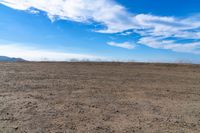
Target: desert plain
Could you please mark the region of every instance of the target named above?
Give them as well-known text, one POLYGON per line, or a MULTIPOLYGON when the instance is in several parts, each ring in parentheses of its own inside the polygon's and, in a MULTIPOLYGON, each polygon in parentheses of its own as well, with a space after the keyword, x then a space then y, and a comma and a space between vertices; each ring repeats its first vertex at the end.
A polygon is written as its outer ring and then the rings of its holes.
POLYGON ((116 62, 110 63, 80 62, 69 63, 69 62, 23 62, 19 63, 0 63, 0 133, 135 133, 200 133, 200 65, 180 64, 133 63, 120 63, 116 62))

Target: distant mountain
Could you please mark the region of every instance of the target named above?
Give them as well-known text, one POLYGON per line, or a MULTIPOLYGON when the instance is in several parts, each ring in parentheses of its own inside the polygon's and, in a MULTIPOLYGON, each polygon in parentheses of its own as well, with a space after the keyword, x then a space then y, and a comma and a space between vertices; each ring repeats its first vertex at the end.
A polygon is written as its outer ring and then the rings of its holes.
POLYGON ((0 62, 22 62, 27 61, 21 58, 15 58, 4 56, 0 56, 0 62))

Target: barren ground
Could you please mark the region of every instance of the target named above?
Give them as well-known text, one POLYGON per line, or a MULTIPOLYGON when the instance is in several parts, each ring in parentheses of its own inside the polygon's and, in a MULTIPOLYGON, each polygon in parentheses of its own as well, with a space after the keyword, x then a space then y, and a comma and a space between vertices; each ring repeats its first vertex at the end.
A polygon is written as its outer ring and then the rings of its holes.
POLYGON ((166 133, 200 133, 200 65, 155 64, 126 63, 0 63, 0 133, 75 133, 166 133))

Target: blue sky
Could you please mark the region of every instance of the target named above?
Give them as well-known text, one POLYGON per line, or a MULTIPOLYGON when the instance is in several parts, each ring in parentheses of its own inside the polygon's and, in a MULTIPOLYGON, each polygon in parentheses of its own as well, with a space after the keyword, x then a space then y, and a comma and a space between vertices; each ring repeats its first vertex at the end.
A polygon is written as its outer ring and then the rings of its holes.
POLYGON ((102 60, 119 60, 124 61, 133 60, 137 61, 164 62, 189 61, 195 63, 200 63, 200 1, 196 0, 163 0, 159 1, 153 0, 82 0, 23 0, 0 0, 0 55, 19 57, 29 60, 42 61, 40 60, 61 61, 69 60, 75 58, 79 59, 102 60))

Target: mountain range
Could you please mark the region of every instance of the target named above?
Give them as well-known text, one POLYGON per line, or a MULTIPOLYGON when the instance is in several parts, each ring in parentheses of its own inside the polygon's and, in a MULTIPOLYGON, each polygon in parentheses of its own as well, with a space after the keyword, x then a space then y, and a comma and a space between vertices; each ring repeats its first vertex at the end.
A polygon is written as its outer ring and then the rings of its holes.
POLYGON ((17 58, 4 56, 0 56, 0 62, 22 62, 27 61, 21 58, 17 58))

